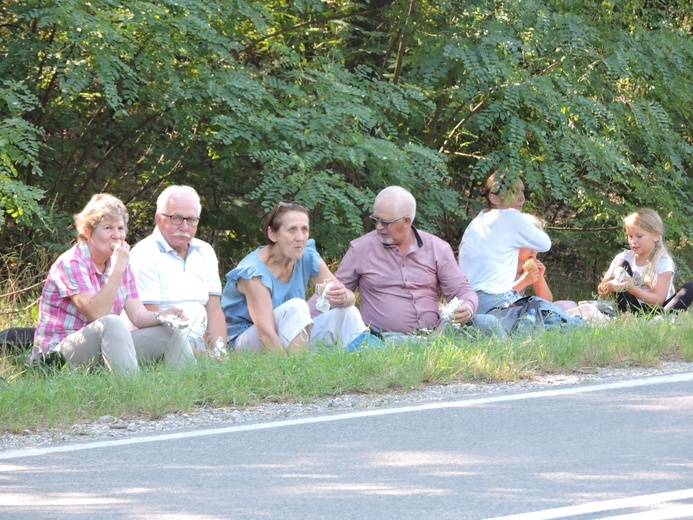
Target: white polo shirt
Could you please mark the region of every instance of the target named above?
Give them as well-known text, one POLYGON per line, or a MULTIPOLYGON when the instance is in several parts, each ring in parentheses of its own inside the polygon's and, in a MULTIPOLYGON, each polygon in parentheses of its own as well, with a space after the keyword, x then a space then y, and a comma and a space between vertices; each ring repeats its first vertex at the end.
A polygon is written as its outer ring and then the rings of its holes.
POLYGON ((208 301, 210 295, 221 296, 222 288, 218 270, 218 261, 215 253, 210 244, 195 238, 190 243, 187 256, 184 260, 167 242, 157 227, 152 234, 135 245, 130 252, 130 264, 135 274, 138 292, 143 303, 158 305, 162 311, 172 306, 181 307, 195 324, 192 331, 195 335, 201 337, 206 328, 206 312, 204 308, 208 301))

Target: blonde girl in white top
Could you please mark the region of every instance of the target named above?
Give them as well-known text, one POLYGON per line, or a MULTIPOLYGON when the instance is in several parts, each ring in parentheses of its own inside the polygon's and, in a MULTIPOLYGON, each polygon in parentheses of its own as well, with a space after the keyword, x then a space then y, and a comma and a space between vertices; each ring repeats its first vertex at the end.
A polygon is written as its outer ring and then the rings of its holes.
POLYGON ((687 310, 693 300, 693 282, 687 283, 676 293, 673 284, 675 265, 664 243, 664 227, 662 219, 656 211, 646 208, 630 213, 623 221, 630 249, 619 253, 614 259, 598 287, 599 296, 605 297, 615 293, 618 307, 621 311, 648 312, 655 310, 687 310))

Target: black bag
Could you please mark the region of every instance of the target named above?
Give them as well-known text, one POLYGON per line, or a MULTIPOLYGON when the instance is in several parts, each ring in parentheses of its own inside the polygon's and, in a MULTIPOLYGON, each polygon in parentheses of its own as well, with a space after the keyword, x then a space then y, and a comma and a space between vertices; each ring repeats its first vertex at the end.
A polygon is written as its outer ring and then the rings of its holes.
POLYGON ((510 333, 517 332, 519 328, 522 328, 523 322, 523 317, 530 314, 532 308, 534 317, 533 322, 526 325, 539 329, 544 328, 544 315, 542 312, 542 300, 533 296, 529 296, 518 299, 507 307, 492 309, 486 313, 496 317, 506 331, 510 333))
POLYGON ((509 306, 490 310, 488 314, 495 315, 508 333, 518 332, 521 328, 525 334, 530 329, 542 330, 560 327, 583 325, 587 323, 578 316, 570 316, 560 307, 544 299, 534 296, 527 296, 519 299, 509 306), (526 319, 530 312, 534 317, 530 319, 526 319))
POLYGON ((0 332, 0 353, 18 354, 33 349, 34 337, 35 327, 13 327, 0 332))

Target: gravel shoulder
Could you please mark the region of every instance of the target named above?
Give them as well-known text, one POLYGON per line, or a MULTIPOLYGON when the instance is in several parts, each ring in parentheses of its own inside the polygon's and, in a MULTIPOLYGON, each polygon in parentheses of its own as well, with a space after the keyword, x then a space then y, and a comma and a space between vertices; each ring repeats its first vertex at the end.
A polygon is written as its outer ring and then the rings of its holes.
POLYGON ((158 420, 145 420, 141 419, 125 420, 110 416, 104 416, 95 421, 76 424, 68 428, 33 431, 25 431, 20 434, 1 434, 0 439, 0 451, 42 447, 96 440, 111 439, 200 428, 227 426, 236 424, 266 422, 297 417, 316 416, 327 413, 374 409, 392 406, 456 400, 466 398, 539 390, 553 387, 591 383, 611 382, 669 374, 693 372, 693 362, 665 362, 655 368, 606 368, 587 374, 555 374, 538 376, 534 380, 508 383, 465 383, 427 386, 421 389, 384 394, 347 394, 320 399, 309 403, 268 403, 243 409, 200 407, 189 413, 181 414, 170 414, 158 420))

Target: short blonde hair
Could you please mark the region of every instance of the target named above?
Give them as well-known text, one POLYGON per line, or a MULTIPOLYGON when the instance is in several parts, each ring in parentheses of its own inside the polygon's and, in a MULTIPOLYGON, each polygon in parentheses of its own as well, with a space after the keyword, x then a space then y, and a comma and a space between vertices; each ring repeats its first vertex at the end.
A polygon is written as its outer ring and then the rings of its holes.
POLYGON ((127 225, 129 218, 126 208, 121 200, 109 194, 102 193, 94 195, 80 213, 74 215, 74 219, 77 232, 78 241, 83 241, 87 238, 86 231, 93 231, 98 223, 104 221, 115 221, 119 218, 122 218, 125 225, 125 232, 127 232, 127 225))

